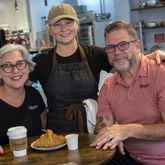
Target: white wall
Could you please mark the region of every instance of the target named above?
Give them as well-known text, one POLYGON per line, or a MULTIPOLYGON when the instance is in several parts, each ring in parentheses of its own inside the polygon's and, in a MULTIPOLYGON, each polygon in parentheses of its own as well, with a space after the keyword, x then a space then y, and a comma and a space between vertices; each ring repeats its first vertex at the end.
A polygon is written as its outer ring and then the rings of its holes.
POLYGON ((11 30, 25 30, 29 28, 28 25, 28 19, 26 9, 26 0, 17 0, 18 9, 16 12, 15 7, 14 0, 0 0, 0 25, 7 24, 10 26, 11 30))
POLYGON ((45 16, 47 20, 48 11, 51 7, 51 6, 61 2, 61 0, 48 0, 48 6, 45 6, 44 1, 45 0, 28 0, 28 4, 29 6, 28 10, 29 24, 31 31, 31 45, 32 49, 35 48, 35 43, 37 38, 36 34, 38 31, 42 31, 45 30, 45 19, 42 18, 45 16))
POLYGON ((124 20, 130 22, 130 7, 129 0, 114 0, 114 14, 115 20, 124 20))

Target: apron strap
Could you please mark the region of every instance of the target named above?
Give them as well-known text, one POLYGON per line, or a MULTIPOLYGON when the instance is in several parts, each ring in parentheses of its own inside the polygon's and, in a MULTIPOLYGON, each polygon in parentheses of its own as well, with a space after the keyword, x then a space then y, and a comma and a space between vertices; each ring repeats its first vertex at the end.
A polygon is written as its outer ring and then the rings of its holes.
POLYGON ((84 51, 80 44, 78 46, 80 53, 81 58, 84 62, 84 60, 87 61, 87 59, 84 51))
POLYGON ((74 119, 78 121, 79 128, 79 132, 83 132, 83 124, 84 126, 83 121, 83 116, 80 110, 78 105, 74 103, 70 105, 67 111, 66 115, 66 119, 70 121, 72 121, 74 119))
POLYGON ((56 49, 56 47, 55 45, 53 56, 53 64, 57 64, 56 49))

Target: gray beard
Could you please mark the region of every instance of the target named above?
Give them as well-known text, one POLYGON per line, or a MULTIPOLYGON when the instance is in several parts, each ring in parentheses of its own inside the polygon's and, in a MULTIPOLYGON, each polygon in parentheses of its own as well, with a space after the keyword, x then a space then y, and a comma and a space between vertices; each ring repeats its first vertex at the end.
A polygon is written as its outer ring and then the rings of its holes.
POLYGON ((113 67, 113 69, 114 67, 116 71, 123 72, 127 72, 128 71, 133 67, 137 60, 136 61, 136 56, 134 55, 130 58, 132 59, 128 59, 127 57, 128 62, 129 62, 128 66, 125 68, 120 69, 115 67, 114 63, 110 62, 110 63, 113 67))

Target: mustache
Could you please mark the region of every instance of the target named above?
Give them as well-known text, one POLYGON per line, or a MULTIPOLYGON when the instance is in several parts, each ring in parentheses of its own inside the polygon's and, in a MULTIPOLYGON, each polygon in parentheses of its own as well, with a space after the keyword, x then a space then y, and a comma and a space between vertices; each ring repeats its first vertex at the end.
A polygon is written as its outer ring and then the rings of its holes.
POLYGON ((111 60, 109 57, 109 62, 113 68, 115 68, 117 70, 119 69, 115 67, 115 62, 117 62, 119 60, 123 59, 128 61, 129 63, 129 68, 133 68, 132 67, 136 62, 137 60, 135 54, 133 54, 130 59, 128 56, 128 55, 124 57, 121 58, 116 56, 116 57, 111 60))

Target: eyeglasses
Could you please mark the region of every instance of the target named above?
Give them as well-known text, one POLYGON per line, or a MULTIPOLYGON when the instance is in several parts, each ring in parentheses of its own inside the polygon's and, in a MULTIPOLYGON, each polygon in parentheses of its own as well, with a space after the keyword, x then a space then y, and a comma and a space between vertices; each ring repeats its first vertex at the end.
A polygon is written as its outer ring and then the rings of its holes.
POLYGON ((53 29, 58 30, 60 30, 64 28, 70 28, 74 25, 75 21, 76 20, 66 20, 62 23, 60 23, 58 22, 51 25, 53 29))
POLYGON ((28 61, 22 60, 19 61, 16 61, 18 62, 14 65, 10 63, 7 63, 0 66, 1 69, 2 67, 2 70, 6 73, 11 73, 13 70, 15 66, 18 70, 22 70, 26 68, 27 62, 28 61))
POLYGON ((105 50, 107 54, 111 54, 115 52, 116 51, 116 47, 121 51, 127 50, 129 47, 130 43, 136 42, 138 40, 133 40, 131 41, 124 41, 117 43, 119 44, 113 45, 107 45, 105 48, 105 50))

